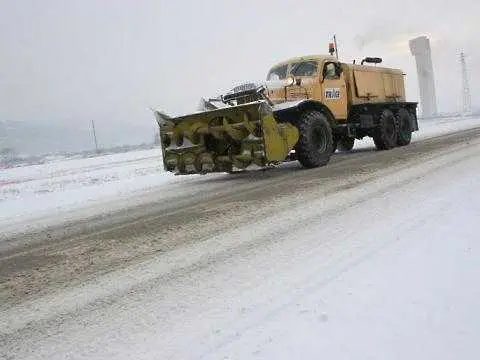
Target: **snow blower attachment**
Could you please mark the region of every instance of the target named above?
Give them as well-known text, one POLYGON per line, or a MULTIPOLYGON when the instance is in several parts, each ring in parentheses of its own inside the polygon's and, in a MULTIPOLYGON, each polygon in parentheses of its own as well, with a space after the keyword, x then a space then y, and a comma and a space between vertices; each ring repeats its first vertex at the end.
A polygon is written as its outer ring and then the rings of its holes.
POLYGON ((275 120, 271 105, 267 99, 262 97, 263 88, 244 87, 235 88, 230 94, 222 96, 222 102, 228 106, 173 118, 155 110, 155 116, 160 129, 160 135, 165 169, 176 174, 189 174, 215 172, 231 172, 234 168, 244 169, 253 164, 262 167, 271 163, 275 163, 285 160, 297 142, 299 135, 298 129, 290 123, 280 123, 275 120))

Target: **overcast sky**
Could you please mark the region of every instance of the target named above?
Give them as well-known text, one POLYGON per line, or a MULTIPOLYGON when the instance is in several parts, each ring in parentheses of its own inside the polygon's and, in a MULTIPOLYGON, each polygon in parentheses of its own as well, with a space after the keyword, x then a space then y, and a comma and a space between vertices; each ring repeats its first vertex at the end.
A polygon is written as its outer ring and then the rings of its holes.
POLYGON ((243 1, 81 0, 0 0, 0 120, 17 120, 46 123, 84 123, 94 119, 103 128, 114 126, 151 128, 155 122, 148 107, 158 107, 175 115, 194 110, 201 96, 213 96, 237 83, 249 80, 263 80, 271 64, 288 57, 316 53, 326 53, 331 35, 337 34, 340 58, 348 62, 368 56, 383 56, 385 66, 401 67, 407 74, 407 98, 418 102, 418 88, 414 60, 409 53, 408 39, 418 35, 428 35, 432 42, 439 111, 455 111, 459 107, 461 84, 458 54, 462 49, 467 53, 473 102, 480 104, 480 84, 472 80, 480 78, 480 19, 480 2, 476 0, 436 1, 404 0, 400 1, 356 0, 329 1, 307 0, 243 1))

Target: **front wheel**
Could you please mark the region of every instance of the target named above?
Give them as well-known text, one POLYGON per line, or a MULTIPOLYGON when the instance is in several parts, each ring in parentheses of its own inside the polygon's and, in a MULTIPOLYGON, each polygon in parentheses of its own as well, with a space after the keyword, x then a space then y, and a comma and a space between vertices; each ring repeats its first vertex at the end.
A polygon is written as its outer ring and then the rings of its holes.
POLYGON ((332 130, 327 118, 323 113, 315 110, 307 110, 302 113, 296 123, 296 125, 299 131, 299 139, 295 147, 295 152, 300 163, 307 168, 312 168, 326 165, 329 161, 332 153, 333 138, 332 134, 332 130))

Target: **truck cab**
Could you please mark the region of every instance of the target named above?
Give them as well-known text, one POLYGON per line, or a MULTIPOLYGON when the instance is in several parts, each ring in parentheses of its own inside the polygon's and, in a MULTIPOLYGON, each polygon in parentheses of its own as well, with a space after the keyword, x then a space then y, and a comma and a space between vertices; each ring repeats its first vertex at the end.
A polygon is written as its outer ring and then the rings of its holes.
POLYGON ((348 97, 344 67, 335 57, 329 56, 324 56, 315 55, 289 59, 291 60, 274 65, 267 74, 267 82, 284 81, 293 83, 283 88, 269 89, 268 94, 269 98, 275 103, 308 99, 319 101, 329 108, 337 122, 345 122, 348 116, 348 97))
POLYGON ((307 103, 328 115, 334 137, 334 147, 338 142, 340 150, 352 150, 355 139, 361 139, 366 136, 372 137, 379 149, 391 148, 395 146, 409 143, 412 131, 418 130, 416 111, 417 103, 405 101, 404 75, 402 70, 377 66, 382 62, 382 58, 368 57, 362 60, 361 64, 347 64, 330 55, 312 55, 289 59, 272 66, 267 75, 268 98, 282 110, 291 105, 296 106, 295 102, 307 103), (270 87, 268 83, 278 81, 282 86, 270 87))

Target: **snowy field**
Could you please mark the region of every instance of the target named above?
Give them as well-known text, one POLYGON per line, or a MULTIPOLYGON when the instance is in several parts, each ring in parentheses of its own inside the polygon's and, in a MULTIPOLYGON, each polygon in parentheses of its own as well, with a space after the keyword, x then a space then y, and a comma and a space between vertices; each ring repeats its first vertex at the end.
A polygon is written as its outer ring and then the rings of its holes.
MULTIPOLYGON (((79 210, 87 210, 90 215, 96 210, 103 212, 107 209, 113 209, 123 203, 116 201, 129 199, 134 202, 137 195, 154 189, 161 192, 161 185, 168 183, 189 183, 198 179, 201 175, 182 177, 163 172, 160 149, 153 149, 95 157, 95 158, 55 161, 47 164, 19 167, 0 170, 0 226, 6 232, 21 228, 27 224, 31 226, 33 221, 42 219, 46 224, 59 218, 66 220, 73 213, 80 215, 79 210)), ((476 126, 480 123, 480 118, 448 118, 439 120, 426 120, 420 123, 420 131, 413 135, 413 141, 447 133, 455 130, 466 129, 476 126)), ((369 139, 356 142, 355 149, 374 147, 373 142, 369 139)), ((218 176, 216 173, 206 176, 218 176)))

